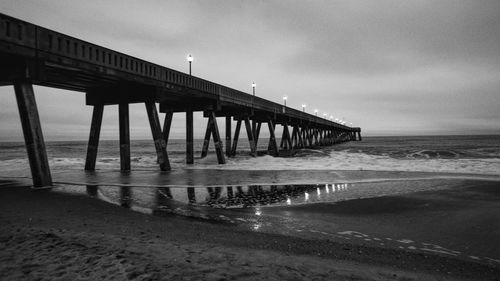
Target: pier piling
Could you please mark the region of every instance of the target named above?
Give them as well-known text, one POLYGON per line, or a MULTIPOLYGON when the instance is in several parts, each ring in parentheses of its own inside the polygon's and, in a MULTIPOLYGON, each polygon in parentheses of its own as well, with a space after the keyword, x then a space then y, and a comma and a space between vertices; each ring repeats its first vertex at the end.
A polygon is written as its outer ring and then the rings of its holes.
POLYGON ((19 112, 27 151, 30 165, 33 182, 33 186, 36 188, 48 187, 52 186, 52 179, 49 166, 40 120, 34 94, 33 87, 30 81, 26 80, 16 81, 14 84, 15 93, 19 112))
POLYGON ((189 164, 193 164, 194 162, 194 140, 193 119, 193 111, 194 110, 190 109, 186 111, 186 163, 189 164))
POLYGON ((130 164, 130 145, 129 112, 129 103, 119 103, 119 131, 120 153, 120 167, 121 171, 129 171, 131 167, 130 164))
POLYGON ((171 169, 169 160, 168 155, 166 149, 166 143, 162 133, 161 127, 155 102, 146 102, 145 104, 150 125, 157 155, 157 160, 161 170, 166 171, 171 169))
POLYGON ((102 103, 98 105, 94 105, 93 108, 90 133, 88 144, 86 161, 85 168, 86 171, 94 171, 96 163, 100 133, 102 122, 104 106, 102 103))

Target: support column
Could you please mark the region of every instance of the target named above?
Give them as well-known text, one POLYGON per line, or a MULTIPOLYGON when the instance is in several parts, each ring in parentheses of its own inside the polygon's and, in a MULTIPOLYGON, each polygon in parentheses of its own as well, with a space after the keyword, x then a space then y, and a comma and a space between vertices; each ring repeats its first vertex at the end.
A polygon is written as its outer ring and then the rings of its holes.
POLYGON ((189 164, 193 164, 194 162, 194 140, 193 119, 193 112, 192 110, 188 110, 187 112, 186 110, 186 163, 189 164))
POLYGON ((130 166, 130 146, 129 123, 129 107, 128 103, 119 104, 119 127, 120 149, 120 165, 121 171, 129 171, 131 167, 130 166))
POLYGON ((289 132, 287 122, 283 123, 283 129, 282 140, 283 148, 286 149, 293 149, 292 144, 290 137, 290 133, 289 132))
POLYGON ((16 81, 14 84, 15 93, 23 131, 32 177, 34 188, 47 187, 52 186, 52 180, 45 147, 42 130, 37 108, 32 84, 28 81, 16 81))
POLYGON ((219 165, 220 164, 224 164, 226 163, 223 150, 223 145, 219 132, 215 112, 212 111, 209 118, 212 120, 212 136, 214 140, 214 144, 219 165))
POLYGON ((304 148, 303 138, 302 137, 302 132, 303 130, 299 125, 297 129, 298 133, 298 137, 299 145, 300 148, 304 148))
POLYGON ((252 123, 252 132, 255 140, 256 133, 257 123, 257 122, 256 120, 252 120, 251 125, 252 123))
POLYGON ((291 138, 292 148, 296 148, 298 144, 297 135, 297 130, 296 126, 293 126, 292 124, 292 134, 291 138))
POLYGON ((212 123, 213 119, 209 117, 208 119, 207 126, 204 138, 203 146, 202 147, 201 158, 203 158, 207 156, 210 141, 210 137, 212 130, 213 125, 212 123))
POLYGON ((166 171, 171 169, 169 160, 168 155, 166 149, 166 143, 163 136, 156 106, 155 102, 146 102, 145 104, 150 125, 157 155, 157 159, 159 164, 162 171, 166 171))
POLYGON ((167 113, 166 111, 164 122, 162 134, 166 146, 168 146, 169 135, 172 121, 173 117, 173 113, 172 111, 168 111, 167 113))
POLYGON ((94 105, 93 110, 90 133, 88 144, 86 161, 85 168, 86 171, 94 171, 96 163, 98 147, 101 128, 102 122, 104 105, 100 104, 101 105, 94 105))
POLYGON ((360 141, 362 141, 361 133, 359 130, 358 135, 359 142, 360 141))
POLYGON ((225 119, 225 129, 226 127, 225 134, 225 138, 226 152, 226 156, 231 156, 231 139, 232 135, 231 130, 231 116, 226 116, 225 119))
POLYGON ((270 138, 269 142, 268 151, 271 151, 274 156, 278 156, 279 154, 278 146, 276 141, 274 127, 275 129, 275 125, 272 119, 270 118, 269 117, 267 124, 268 122, 268 126, 270 134, 270 138))
POLYGON ((300 133, 302 133, 303 147, 304 148, 308 147, 307 138, 307 127, 303 127, 302 130, 302 132, 300 133))
POLYGON ((242 120, 238 118, 236 127, 233 141, 231 154, 233 157, 236 153, 237 145, 240 131, 241 125, 242 120))
POLYGON ((245 117, 244 120, 248 138, 252 156, 256 156, 256 150, 254 137, 253 132, 253 130, 251 126, 250 121, 248 117, 245 117))
POLYGON ((255 147, 257 151, 258 142, 260 134, 261 126, 262 122, 257 122, 257 126, 258 127, 254 128, 254 132, 255 146, 255 147))

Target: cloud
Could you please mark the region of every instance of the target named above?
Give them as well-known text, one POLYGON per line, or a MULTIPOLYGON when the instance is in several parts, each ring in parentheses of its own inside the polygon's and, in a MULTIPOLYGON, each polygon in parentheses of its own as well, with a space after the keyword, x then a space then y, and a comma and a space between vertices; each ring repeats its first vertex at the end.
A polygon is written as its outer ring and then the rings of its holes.
MULTIPOLYGON (((194 55, 193 73, 197 76, 247 92, 252 81, 257 81, 257 95, 280 103, 282 95, 288 95, 290 106, 297 108, 303 103, 308 103, 308 110, 318 109, 338 117, 343 117, 373 134, 388 132, 404 134, 444 132, 484 132, 499 131, 500 41, 500 1, 492 1, 332 1, 284 1, 180 1, 68 1, 41 0, 33 1, 5 0, 0 5, 2 12, 181 71, 187 71, 185 57, 188 52, 194 55)), ((64 134, 87 138, 91 110, 83 104, 84 95, 37 88, 37 98, 47 137, 57 138, 64 134), (74 131, 64 122, 72 123, 74 131)), ((12 125, 19 121, 14 98, 1 101, 0 137, 20 134, 12 125)), ((149 138, 149 130, 143 106, 131 106, 133 136, 149 138)), ((117 121, 115 109, 111 107, 105 111, 103 137, 116 138, 117 121)), ((172 128, 174 137, 184 137, 184 116, 177 114, 172 128)), ((197 116, 195 134, 203 135, 205 122, 197 116)), ((0 94, 13 95, 10 89, 1 88, 0 94)))

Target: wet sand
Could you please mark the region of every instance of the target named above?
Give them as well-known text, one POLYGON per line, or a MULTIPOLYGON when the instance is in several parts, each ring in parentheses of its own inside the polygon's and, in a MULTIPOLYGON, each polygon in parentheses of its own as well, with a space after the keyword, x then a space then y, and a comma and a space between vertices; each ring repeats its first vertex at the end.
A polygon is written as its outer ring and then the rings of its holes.
POLYGON ((343 234, 354 241, 377 245, 415 250, 434 251, 465 258, 480 259, 500 265, 500 182, 475 181, 466 180, 460 181, 451 188, 445 189, 402 194, 394 196, 386 196, 371 198, 350 200, 333 203, 306 204, 284 208, 270 208, 268 213, 292 217, 305 221, 314 221, 313 225, 325 225, 333 221, 336 226, 328 225, 330 232, 334 228, 341 232, 347 229, 355 233, 343 234), (438 245, 444 248, 432 247, 425 244, 438 245))
MULTIPOLYGON (((84 196, 45 191, 33 191, 26 187, 4 182, 0 189, 0 280, 257 280, 481 280, 499 280, 500 268, 490 264, 430 253, 426 254, 398 248, 384 247, 338 239, 309 239, 283 235, 251 232, 231 225, 169 215, 158 217, 142 214, 84 196)), ((432 215, 432 210, 438 211, 443 207, 424 195, 418 194, 355 200, 335 204, 322 211, 320 206, 300 206, 294 208, 317 208, 318 212, 334 212, 348 224, 349 216, 355 216, 358 225, 363 225, 365 232, 372 233, 379 231, 401 231, 411 226, 431 234, 435 226, 444 220, 437 216, 424 227, 418 227, 419 217, 432 215), (388 226, 391 219, 395 219, 392 229, 388 226), (422 204, 430 206, 423 213, 422 204)), ((442 228, 457 226, 457 236, 464 227, 458 217, 442 228)), ((471 206, 459 201, 450 204, 457 210, 468 210, 471 206)), ((482 209, 480 204, 476 212, 497 212, 490 217, 498 216, 498 210, 490 206, 482 209)), ((498 189, 490 185, 481 187, 488 193, 498 194, 498 189)), ((487 243, 498 248, 499 238, 494 241, 481 241, 477 243, 487 243)), ((445 191, 439 191, 440 197, 449 198, 445 191)), ((488 196, 482 199, 496 201, 496 197, 488 196)), ((488 230, 487 220, 482 222, 484 230, 488 230)), ((474 222, 474 215, 466 223, 474 222)), ((478 194, 472 183, 473 194, 478 194)))

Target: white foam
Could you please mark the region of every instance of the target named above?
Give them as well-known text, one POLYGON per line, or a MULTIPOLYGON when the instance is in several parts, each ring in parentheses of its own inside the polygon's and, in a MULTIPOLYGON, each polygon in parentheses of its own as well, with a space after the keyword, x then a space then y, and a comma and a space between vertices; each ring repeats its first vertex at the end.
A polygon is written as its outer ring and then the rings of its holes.
POLYGON ((198 163, 193 168, 199 169, 203 168, 212 169, 237 170, 262 170, 264 166, 266 170, 361 170, 384 171, 401 171, 424 172, 449 173, 489 175, 500 175, 500 158, 470 159, 398 159, 387 156, 364 154, 366 153, 339 151, 332 151, 328 157, 309 156, 293 157, 288 158, 267 156, 253 157, 241 156, 227 159, 227 165, 217 165, 213 162, 205 161, 198 163))
MULTIPOLYGON (((251 157, 247 155, 240 155, 236 157, 226 159, 227 165, 218 165, 215 154, 210 154, 205 158, 195 158, 195 165, 186 165, 184 155, 170 156, 170 162, 173 169, 209 169, 232 170, 329 170, 347 171, 358 170, 383 171, 394 171, 399 172, 403 171, 418 172, 449 173, 458 175, 463 174, 483 176, 500 176, 500 158, 468 159, 464 158, 444 159, 398 159, 382 155, 372 155, 359 152, 337 151, 332 151, 327 155, 318 153, 286 158, 267 156, 251 157)), ((51 169, 60 170, 72 170, 79 169, 83 170, 85 163, 84 158, 50 158, 49 162, 51 169)), ((29 165, 27 158, 0 160, 0 171, 6 172, 11 171, 25 171, 29 165)), ((134 169, 148 169, 157 168, 156 156, 142 156, 132 158, 132 165, 134 169)), ((120 159, 114 158, 97 158, 96 169, 119 169, 120 159)))

